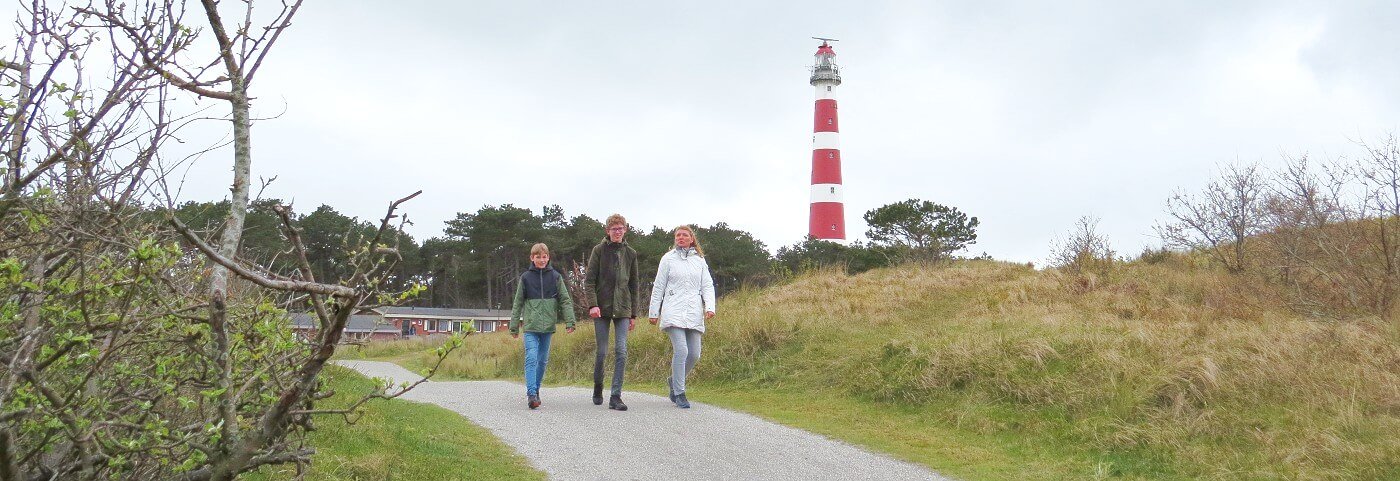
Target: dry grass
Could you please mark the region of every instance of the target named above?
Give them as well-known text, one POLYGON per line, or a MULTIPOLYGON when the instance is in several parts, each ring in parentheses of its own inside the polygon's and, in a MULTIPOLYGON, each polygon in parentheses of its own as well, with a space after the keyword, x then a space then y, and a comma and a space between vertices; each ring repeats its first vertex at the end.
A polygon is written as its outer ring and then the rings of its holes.
MULTIPOLYGON (((892 417, 909 415, 993 449, 1016 452, 1038 444, 1070 458, 1055 462, 1081 477, 1375 479, 1400 477, 1400 329, 1395 321, 1371 318, 1342 321, 1305 319, 1289 310, 1281 294, 1250 278, 1228 275, 1185 257, 1166 262, 1121 264, 1104 277, 1072 276, 989 260, 884 269, 849 277, 838 271, 815 272, 764 290, 741 291, 725 298, 706 335, 704 356, 695 374, 697 384, 727 391, 808 392, 869 404, 892 417)), ((450 377, 518 377, 521 355, 518 342, 502 334, 473 335, 442 373, 450 377)), ((592 327, 582 322, 578 333, 555 335, 549 381, 587 382, 594 352, 592 327)), ((639 326, 630 345, 629 380, 660 384, 667 374, 670 346, 653 326, 639 326)), ((888 446, 883 448, 958 474, 956 454, 919 452, 915 447, 888 446)), ((839 437, 844 429, 836 425, 826 430, 839 437)))

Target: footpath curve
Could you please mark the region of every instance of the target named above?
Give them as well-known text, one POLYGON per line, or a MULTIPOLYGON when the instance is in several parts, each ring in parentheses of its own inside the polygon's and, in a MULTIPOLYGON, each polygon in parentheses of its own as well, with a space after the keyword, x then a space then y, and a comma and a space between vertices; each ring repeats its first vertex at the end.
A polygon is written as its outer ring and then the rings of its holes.
MULTIPOLYGON (((524 385, 505 381, 465 381, 461 382, 425 382, 399 399, 435 404, 458 413, 488 430, 527 458, 531 464, 555 480, 790 480, 949 480, 920 466, 875 454, 841 442, 744 414, 692 401, 692 409, 678 409, 665 397, 628 391, 623 397, 631 410, 622 413, 591 404, 591 391, 576 387, 542 387, 542 408, 532 411, 525 406, 524 385)), ((371 377, 391 378, 395 383, 422 379, 417 375, 392 363, 372 361, 339 361, 335 362, 371 377)))

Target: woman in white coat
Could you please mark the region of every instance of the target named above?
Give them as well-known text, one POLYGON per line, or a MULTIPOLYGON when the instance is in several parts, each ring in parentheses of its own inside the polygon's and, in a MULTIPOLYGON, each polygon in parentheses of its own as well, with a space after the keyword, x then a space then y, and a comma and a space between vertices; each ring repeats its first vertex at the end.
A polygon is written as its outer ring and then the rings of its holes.
POLYGON ((691 226, 681 226, 674 229, 675 247, 661 258, 653 288, 648 315, 650 323, 658 325, 669 337, 673 347, 672 376, 668 381, 671 399, 679 408, 690 408, 685 392, 686 376, 694 367, 700 356, 702 339, 705 328, 705 320, 715 315, 715 293, 714 284, 702 250, 691 226))

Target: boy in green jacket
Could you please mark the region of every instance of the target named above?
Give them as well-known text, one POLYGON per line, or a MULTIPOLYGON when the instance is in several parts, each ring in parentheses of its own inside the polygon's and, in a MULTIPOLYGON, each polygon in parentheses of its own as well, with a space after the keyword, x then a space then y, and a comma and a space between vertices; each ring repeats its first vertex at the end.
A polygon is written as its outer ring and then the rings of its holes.
POLYGON ((546 244, 538 243, 532 247, 530 257, 533 265, 520 276, 514 298, 509 328, 512 336, 518 339, 523 322, 525 333, 524 345, 525 349, 524 370, 528 408, 535 409, 541 405, 539 390, 547 365, 551 338, 557 322, 565 322, 567 334, 574 332, 576 320, 569 293, 561 275, 549 265, 549 253, 546 244))

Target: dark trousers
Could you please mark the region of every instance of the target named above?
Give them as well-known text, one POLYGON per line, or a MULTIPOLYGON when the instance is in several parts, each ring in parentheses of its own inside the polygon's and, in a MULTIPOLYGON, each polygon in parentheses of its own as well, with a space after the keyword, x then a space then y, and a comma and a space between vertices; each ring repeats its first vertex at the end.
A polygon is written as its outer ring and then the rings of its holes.
POLYGON ((603 367, 605 358, 607 353, 610 327, 616 332, 614 346, 614 370, 611 388, 611 395, 616 396, 621 396, 627 353, 627 340, 628 330, 631 320, 630 318, 594 318, 596 352, 593 376, 595 386, 602 384, 604 377, 603 367))

